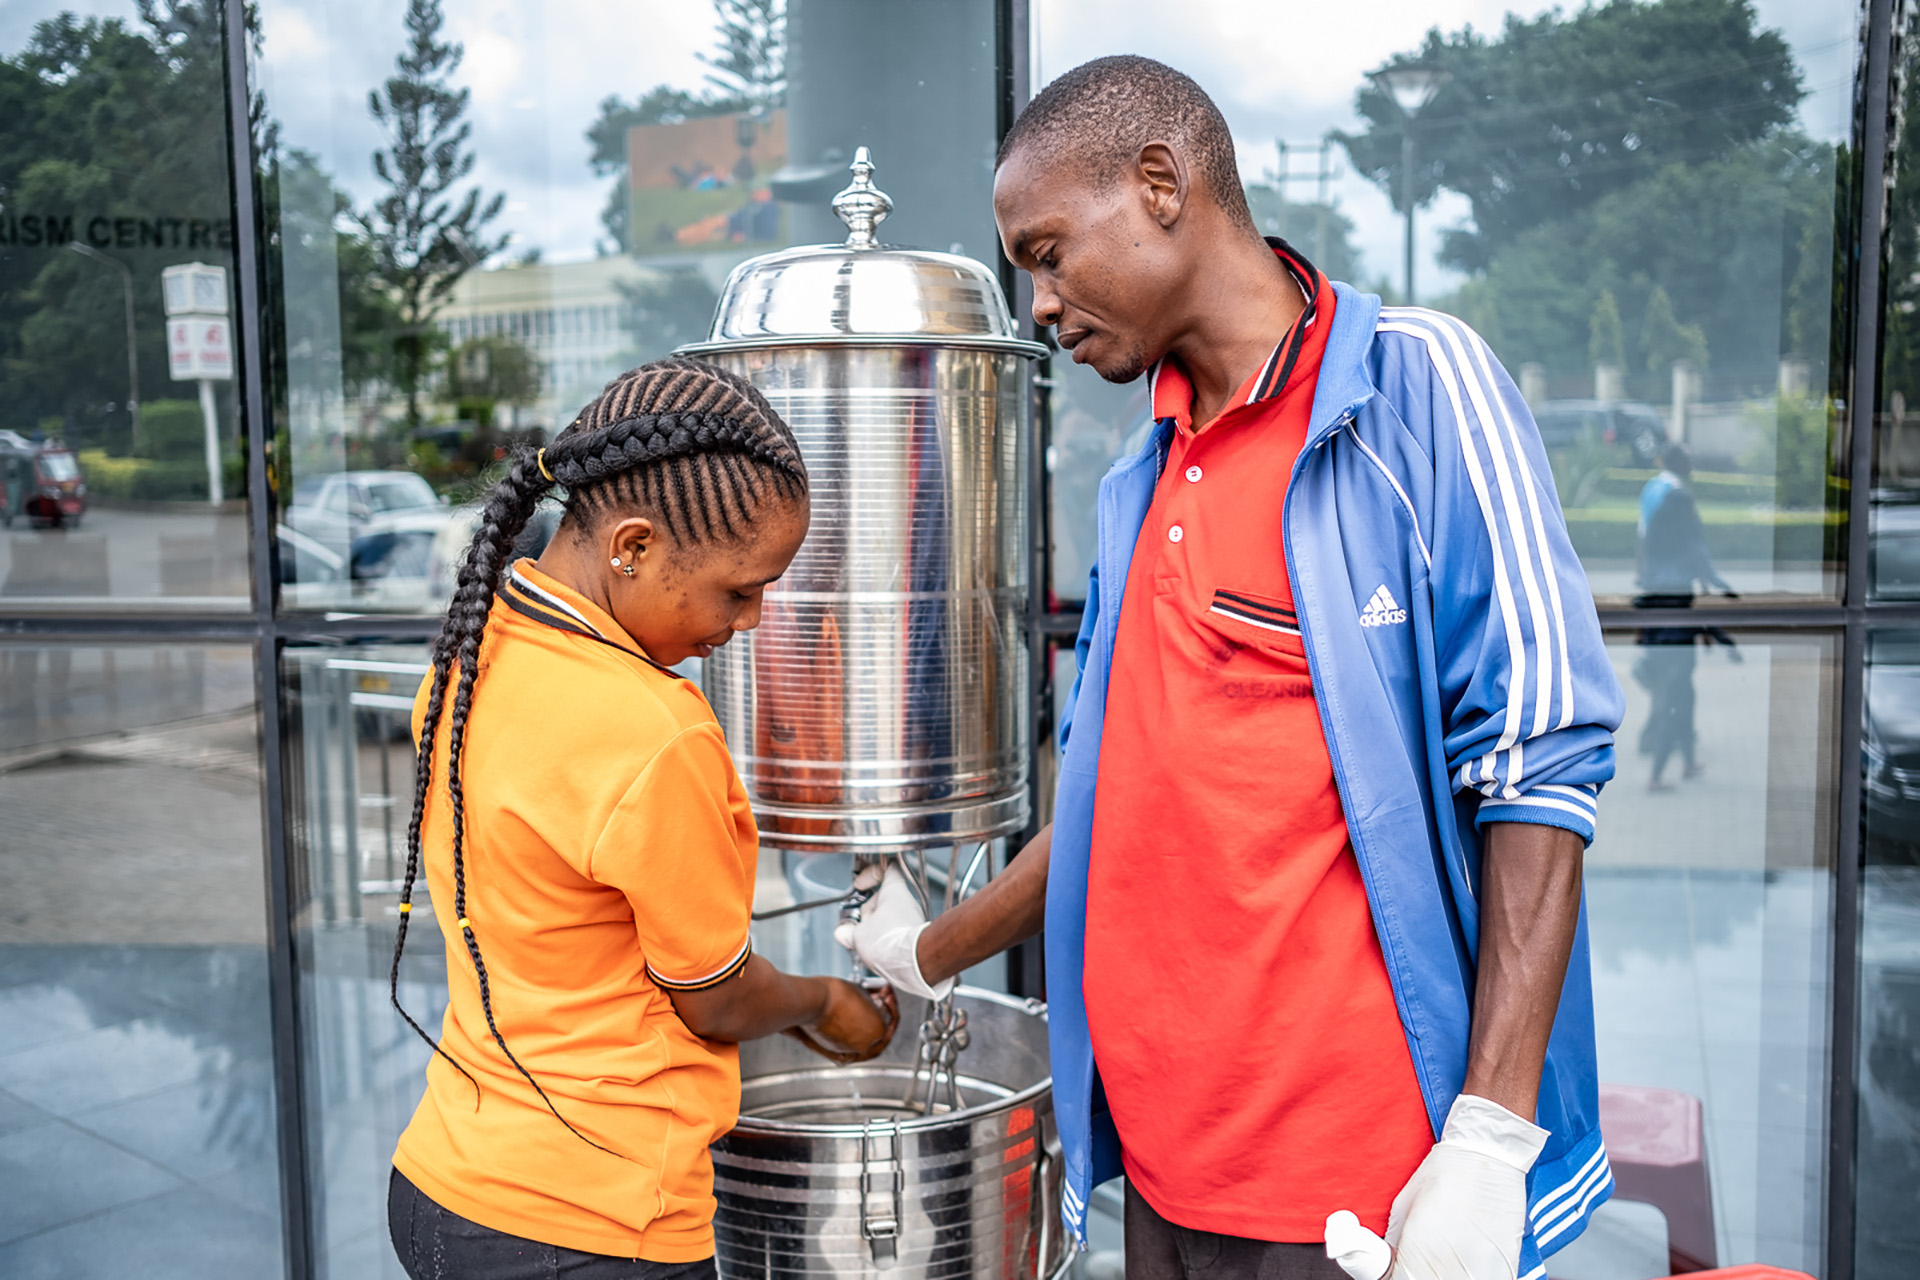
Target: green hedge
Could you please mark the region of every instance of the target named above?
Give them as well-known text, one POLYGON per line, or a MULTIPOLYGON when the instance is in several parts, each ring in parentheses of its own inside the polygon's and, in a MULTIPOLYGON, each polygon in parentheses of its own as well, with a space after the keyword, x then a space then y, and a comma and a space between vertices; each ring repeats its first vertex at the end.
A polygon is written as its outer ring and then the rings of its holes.
MULTIPOLYGON (((206 467, 203 458, 184 460, 110 456, 102 449, 81 450, 79 460, 90 499, 112 501, 205 501, 208 497, 206 467)), ((244 463, 236 452, 223 455, 222 480, 225 497, 238 497, 244 492, 244 463)))
POLYGON ((179 462, 202 460, 204 456, 204 427, 202 411, 197 401, 178 399, 163 399, 142 403, 141 408, 141 438, 138 456, 144 459, 179 462))

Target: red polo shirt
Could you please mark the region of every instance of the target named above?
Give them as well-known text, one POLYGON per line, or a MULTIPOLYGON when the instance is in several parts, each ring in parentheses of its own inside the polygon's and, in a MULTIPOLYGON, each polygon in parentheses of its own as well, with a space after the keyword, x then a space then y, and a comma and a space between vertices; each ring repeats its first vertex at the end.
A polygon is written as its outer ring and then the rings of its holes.
POLYGON ((1391 1202, 1435 1140, 1415 1077, 1333 777, 1283 557, 1282 503, 1304 439, 1335 297, 1312 266, 1280 250, 1312 302, 1266 362, 1211 423, 1191 424, 1192 389, 1182 369, 1166 361, 1154 372, 1154 414, 1177 424, 1163 473, 1135 549, 1117 633, 1094 807, 1084 986, 1095 1055, 1133 1186, 1165 1219, 1191 1228, 1279 1242, 1319 1242, 1329 1212, 1350 1208, 1372 1229, 1384 1232, 1391 1202))

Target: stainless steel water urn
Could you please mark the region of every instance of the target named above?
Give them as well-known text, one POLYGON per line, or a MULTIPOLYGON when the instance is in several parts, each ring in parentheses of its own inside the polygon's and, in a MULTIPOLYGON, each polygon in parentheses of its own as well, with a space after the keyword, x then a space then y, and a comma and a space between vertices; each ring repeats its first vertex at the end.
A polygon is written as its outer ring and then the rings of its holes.
POLYGON ((1045 349, 1020 339, 994 272, 965 256, 882 247, 873 234, 892 202, 872 184, 873 166, 860 148, 851 184, 833 203, 851 231, 845 244, 790 249, 749 260, 734 270, 720 298, 709 340, 681 349, 749 377, 793 428, 811 476, 812 531, 786 576, 767 590, 761 626, 708 659, 704 687, 729 741, 767 845, 799 851, 876 853, 987 840, 1019 831, 1027 822, 1027 660, 1021 624, 1030 587, 1027 548, 1028 361, 1045 349))

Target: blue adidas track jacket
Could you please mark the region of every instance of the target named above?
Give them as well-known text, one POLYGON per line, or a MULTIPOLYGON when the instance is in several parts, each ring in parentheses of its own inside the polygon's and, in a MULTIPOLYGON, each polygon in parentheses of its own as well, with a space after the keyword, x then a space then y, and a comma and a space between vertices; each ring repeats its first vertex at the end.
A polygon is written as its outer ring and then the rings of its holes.
MULTIPOLYGON (((1335 283, 1337 302, 1306 438, 1283 507, 1286 557, 1327 744, 1406 1039, 1436 1135, 1464 1081, 1475 962, 1481 827, 1490 822, 1541 822, 1593 837, 1597 793, 1614 772, 1613 734, 1624 710, 1583 572, 1571 547, 1540 436, 1519 392, 1486 345, 1460 320, 1419 308, 1382 308, 1378 298, 1335 283)), ((1107 684, 1131 556, 1158 479, 1173 424, 1159 421, 1145 450, 1116 464, 1099 488, 1097 557, 1076 649, 1079 672, 1064 717, 1045 922, 1054 1098, 1065 1164, 1064 1219, 1083 1248, 1090 1191, 1122 1172, 1119 1144, 1092 1053, 1082 987, 1089 855, 1107 684)), ((1613 1186, 1598 1127, 1594 1026, 1584 907, 1543 1075, 1537 1120, 1551 1135, 1528 1180, 1530 1219, 1520 1278, 1544 1277, 1543 1257, 1574 1239, 1613 1186)))

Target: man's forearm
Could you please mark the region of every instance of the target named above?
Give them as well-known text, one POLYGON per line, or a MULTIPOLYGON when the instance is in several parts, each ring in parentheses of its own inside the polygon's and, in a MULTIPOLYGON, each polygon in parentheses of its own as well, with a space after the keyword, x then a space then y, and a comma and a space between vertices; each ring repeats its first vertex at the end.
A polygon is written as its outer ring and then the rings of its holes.
POLYGON ((1523 823, 1495 823, 1487 826, 1481 874, 1478 971, 1464 1091, 1497 1103, 1525 1119, 1533 1119, 1546 1050, 1564 986, 1566 969, 1578 921, 1585 845, 1578 834, 1556 827, 1523 823))
POLYGON ((1051 823, 1032 839, 1001 873, 976 894, 935 918, 917 939, 916 956, 925 981, 934 985, 1038 934, 1043 926, 1051 832, 1051 823))

